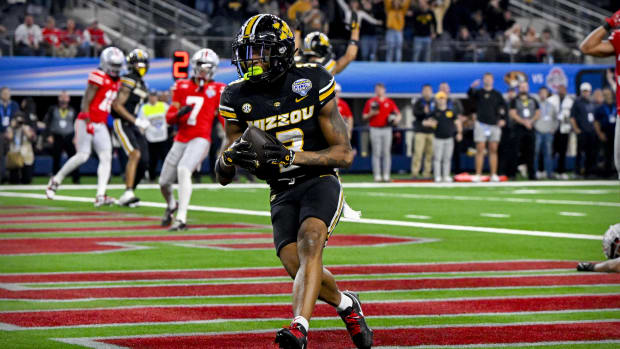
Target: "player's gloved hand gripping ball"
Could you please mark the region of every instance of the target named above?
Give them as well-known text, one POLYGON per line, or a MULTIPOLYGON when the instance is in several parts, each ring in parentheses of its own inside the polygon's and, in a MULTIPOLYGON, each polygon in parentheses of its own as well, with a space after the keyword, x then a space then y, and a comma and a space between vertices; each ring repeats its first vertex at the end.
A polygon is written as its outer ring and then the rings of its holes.
POLYGON ((257 158, 257 154, 252 150, 251 144, 245 141, 238 139, 227 149, 222 153, 222 159, 226 165, 231 166, 236 165, 245 169, 253 173, 258 166, 257 158))
POLYGON ((270 144, 268 143, 263 146, 266 162, 273 165, 281 165, 285 167, 289 167, 293 163, 295 156, 295 152, 292 150, 285 147, 282 143, 274 144, 270 144))

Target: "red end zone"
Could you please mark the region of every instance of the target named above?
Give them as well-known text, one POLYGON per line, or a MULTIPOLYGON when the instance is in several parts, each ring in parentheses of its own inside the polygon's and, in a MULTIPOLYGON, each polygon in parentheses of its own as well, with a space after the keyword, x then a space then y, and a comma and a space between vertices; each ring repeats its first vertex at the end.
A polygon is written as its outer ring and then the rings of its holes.
MULTIPOLYGON (((499 326, 465 326, 391 329, 375 329, 374 346, 462 345, 560 342, 573 341, 607 341, 620 339, 620 321, 602 321, 593 323, 531 324, 499 326)), ((90 343, 89 348, 98 343, 103 343, 133 348, 274 348, 275 331, 268 332, 203 335, 172 335, 132 338, 106 339, 93 340, 83 339, 82 344, 90 343)), ((320 349, 334 349, 351 348, 353 345, 345 330, 315 330, 310 332, 308 345, 313 347, 320 342, 320 349)), ((80 344, 79 340, 70 343, 80 344)))

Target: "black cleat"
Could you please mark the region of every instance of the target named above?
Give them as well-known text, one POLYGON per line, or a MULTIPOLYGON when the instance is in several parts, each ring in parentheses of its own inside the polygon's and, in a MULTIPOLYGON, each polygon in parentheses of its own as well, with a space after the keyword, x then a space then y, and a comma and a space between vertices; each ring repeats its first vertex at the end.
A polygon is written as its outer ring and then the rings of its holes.
POLYGON ((373 331, 367 326, 358 296, 356 293, 349 291, 345 291, 342 293, 352 299, 353 305, 350 307, 339 313, 340 316, 345 323, 348 332, 357 348, 362 349, 371 349, 373 342, 373 331))
POLYGON ((178 208, 178 204, 173 208, 172 209, 167 207, 165 211, 163 218, 162 216, 161 226, 167 226, 171 225, 174 213, 175 213, 178 208))
POLYGON ((279 349, 306 349, 307 345, 307 332, 302 326, 297 323, 292 323, 288 328, 284 328, 279 330, 276 335, 275 343, 279 344, 279 349))
POLYGON ((183 222, 179 220, 175 220, 174 224, 167 230, 172 232, 175 231, 185 231, 188 229, 186 223, 183 222))
POLYGON ((595 264, 594 263, 586 262, 581 262, 576 266, 577 271, 584 272, 594 272, 594 268, 595 264))

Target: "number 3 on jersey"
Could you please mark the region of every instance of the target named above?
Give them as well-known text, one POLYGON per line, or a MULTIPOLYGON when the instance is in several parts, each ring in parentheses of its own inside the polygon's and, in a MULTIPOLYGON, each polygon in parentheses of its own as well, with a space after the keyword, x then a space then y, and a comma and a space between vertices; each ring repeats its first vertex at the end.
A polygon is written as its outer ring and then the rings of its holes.
POLYGON ((187 121, 187 125, 193 126, 196 125, 197 121, 197 117, 201 109, 204 102, 204 98, 199 96, 187 96, 186 99, 186 104, 189 105, 193 105, 190 115, 187 121))
MULTIPOLYGON (((281 142, 288 148, 296 152, 300 152, 303 151, 304 140, 303 139, 304 135, 303 131, 299 128, 294 128, 289 130, 277 132, 275 137, 281 142), (285 143, 290 143, 288 145, 285 143)), ((298 166, 292 165, 286 168, 280 165, 280 172, 286 172, 298 168, 298 166)))

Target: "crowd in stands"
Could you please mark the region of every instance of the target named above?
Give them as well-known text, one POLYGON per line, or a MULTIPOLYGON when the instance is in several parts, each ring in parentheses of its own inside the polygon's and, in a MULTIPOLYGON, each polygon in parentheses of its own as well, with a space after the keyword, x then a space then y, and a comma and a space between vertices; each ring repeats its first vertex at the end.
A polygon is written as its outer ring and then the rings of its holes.
MULTIPOLYGON (((357 59, 367 61, 508 61, 545 62, 564 61, 571 59, 569 46, 556 39, 552 29, 545 28, 539 32, 532 26, 524 26, 516 22, 508 8, 508 0, 476 1, 472 0, 345 0, 181 0, 187 5, 207 14, 210 28, 200 35, 230 39, 244 20, 257 13, 272 13, 287 19, 292 25, 306 33, 317 30, 326 33, 335 44, 336 53, 342 53, 349 38, 345 17, 353 11, 361 23, 360 52, 357 59)), ((70 57, 96 55, 102 47, 110 45, 111 41, 98 26, 97 22, 85 23, 83 28, 76 27, 75 21, 69 18, 55 19, 52 15, 38 24, 28 13, 29 7, 25 7, 22 23, 16 28, 5 28, 0 20, 0 50, 3 54, 70 57)), ((45 13, 52 13, 52 5, 48 5, 45 13)), ((222 55, 230 54, 227 49, 222 55)))

